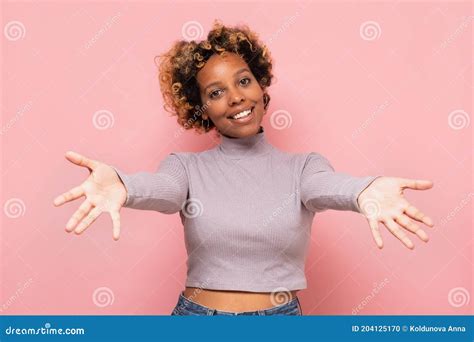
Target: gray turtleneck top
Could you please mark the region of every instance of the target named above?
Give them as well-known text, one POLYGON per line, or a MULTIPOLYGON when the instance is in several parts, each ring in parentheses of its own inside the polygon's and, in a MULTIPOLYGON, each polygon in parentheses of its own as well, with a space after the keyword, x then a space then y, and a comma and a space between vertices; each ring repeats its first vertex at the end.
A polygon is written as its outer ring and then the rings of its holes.
POLYGON ((315 152, 298 154, 282 151, 269 144, 262 129, 257 135, 243 138, 230 138, 222 135, 220 144, 211 149, 196 153, 189 152, 171 153, 163 160, 155 173, 143 172, 128 175, 115 168, 127 191, 125 207, 155 211, 170 214, 178 212, 184 227, 186 248, 188 256, 186 286, 213 289, 258 292, 271 292, 278 288, 291 290, 304 289, 307 285, 304 271, 314 213, 330 209, 360 212, 357 200, 358 195, 378 176, 356 177, 336 172, 327 159, 315 152))

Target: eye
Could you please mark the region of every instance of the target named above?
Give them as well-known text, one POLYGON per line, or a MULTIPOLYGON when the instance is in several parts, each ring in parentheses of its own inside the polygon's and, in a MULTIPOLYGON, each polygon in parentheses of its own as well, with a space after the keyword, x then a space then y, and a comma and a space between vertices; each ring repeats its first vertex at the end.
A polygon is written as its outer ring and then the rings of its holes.
POLYGON ((251 79, 247 77, 245 78, 244 78, 240 80, 240 84, 246 86, 244 85, 248 85, 251 81, 251 79), (242 84, 242 83, 244 80, 245 82, 242 84))
POLYGON ((218 93, 222 90, 218 89, 216 90, 215 90, 210 93, 209 92, 209 97, 212 99, 220 95, 220 93, 218 93))

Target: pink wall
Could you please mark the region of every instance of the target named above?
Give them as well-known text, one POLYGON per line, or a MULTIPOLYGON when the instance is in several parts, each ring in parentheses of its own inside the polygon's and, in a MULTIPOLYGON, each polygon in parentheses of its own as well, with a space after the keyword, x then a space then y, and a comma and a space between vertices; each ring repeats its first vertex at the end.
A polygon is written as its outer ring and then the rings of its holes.
POLYGON ((173 40, 182 39, 182 28, 191 20, 199 23, 187 35, 199 34, 200 24, 206 34, 215 17, 229 24, 245 21, 267 42, 275 60, 275 83, 270 89, 272 104, 264 122, 269 140, 278 147, 293 152, 317 151, 328 157, 337 170, 359 176, 376 174, 434 180, 434 188, 425 192, 406 191, 406 197, 434 219, 436 228, 427 228, 431 239, 427 245, 415 238, 416 248, 410 252, 383 227, 385 246, 381 251, 374 245, 366 219, 356 213, 329 211, 316 215, 307 265, 308 289, 299 293, 305 314, 467 314, 472 312, 472 159, 472 9, 468 3, 352 3, 277 4, 251 3, 228 4, 106 3, 3 3, 2 71, 2 183, 1 288, 0 309, 3 314, 169 314, 185 281, 185 255, 182 229, 178 215, 122 209, 122 239, 113 242, 110 216, 103 216, 81 237, 64 232, 65 224, 82 200, 55 209, 52 204, 54 197, 83 181, 88 173, 64 160, 64 153, 71 149, 130 172, 155 169, 161 159, 172 151, 197 151, 211 147, 214 142, 208 137, 182 131, 163 110, 152 57, 166 49, 173 40), (270 122, 271 112, 286 110, 291 119, 291 126, 278 130, 270 122))

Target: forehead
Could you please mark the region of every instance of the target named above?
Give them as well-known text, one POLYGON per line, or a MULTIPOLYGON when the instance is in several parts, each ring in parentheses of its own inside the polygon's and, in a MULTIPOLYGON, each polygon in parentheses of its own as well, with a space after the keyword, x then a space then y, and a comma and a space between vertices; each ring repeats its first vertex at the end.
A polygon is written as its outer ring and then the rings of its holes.
POLYGON ((216 54, 212 55, 208 60, 202 69, 198 72, 196 77, 199 84, 204 86, 211 82, 223 80, 228 77, 232 77, 236 71, 244 67, 248 68, 247 64, 238 54, 232 53, 227 52, 227 54, 223 56, 216 54))

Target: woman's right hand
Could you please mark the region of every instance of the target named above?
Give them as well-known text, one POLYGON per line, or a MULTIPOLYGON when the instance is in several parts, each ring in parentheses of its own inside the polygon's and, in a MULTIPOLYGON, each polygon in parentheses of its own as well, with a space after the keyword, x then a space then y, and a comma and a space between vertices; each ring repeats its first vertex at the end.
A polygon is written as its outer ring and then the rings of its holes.
POLYGON ((114 169, 108 165, 85 157, 75 152, 70 151, 65 154, 66 159, 76 165, 88 168, 91 173, 84 182, 59 196, 54 199, 54 205, 58 206, 84 196, 86 197, 84 201, 66 224, 66 231, 71 233, 74 229, 75 234, 81 234, 99 217, 102 212, 109 212, 111 216, 113 224, 113 238, 118 241, 120 233, 120 210, 125 202, 127 197, 127 191, 125 187, 114 169))

